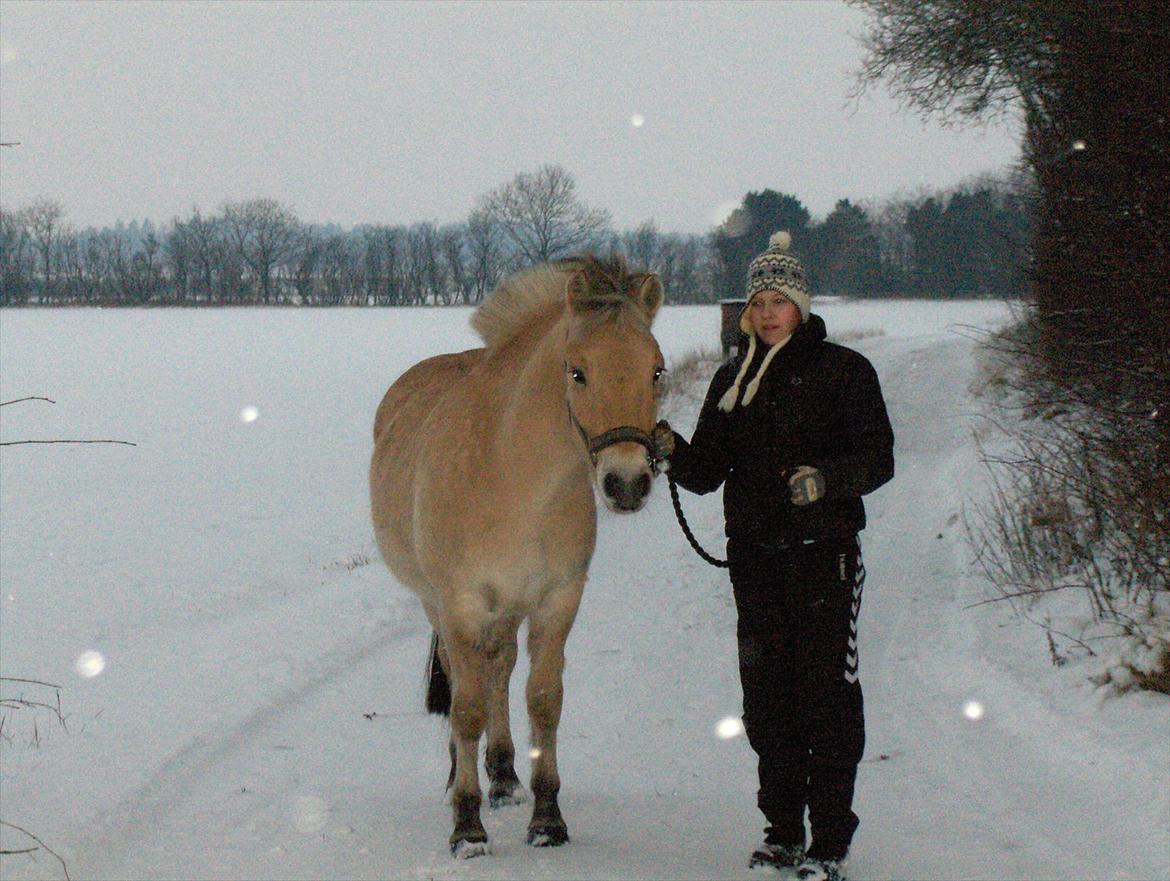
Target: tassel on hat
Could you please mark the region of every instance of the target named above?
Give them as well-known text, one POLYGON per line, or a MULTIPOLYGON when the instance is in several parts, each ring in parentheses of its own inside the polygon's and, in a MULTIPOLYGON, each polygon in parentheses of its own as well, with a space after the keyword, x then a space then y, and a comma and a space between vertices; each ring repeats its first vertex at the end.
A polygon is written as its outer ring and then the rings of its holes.
POLYGON ((747 353, 732 385, 721 398, 718 404, 718 409, 724 412, 731 412, 735 405, 740 391, 740 386, 753 357, 756 347, 756 338, 754 332, 749 331, 749 340, 747 353))
MULTIPOLYGON (((752 332, 749 336, 748 349, 740 369, 733 384, 724 394, 717 405, 722 412, 731 412, 735 405, 739 395, 740 387, 750 364, 756 348, 756 335, 752 332)), ((741 404, 743 406, 750 404, 758 390, 761 380, 776 353, 791 339, 791 335, 770 347, 755 375, 746 388, 741 404)))
MULTIPOLYGON (((768 249, 753 259, 749 267, 747 289, 747 303, 740 317, 740 328, 748 337, 748 349, 734 382, 721 398, 717 407, 724 412, 731 412, 739 398, 740 388, 757 348, 756 336, 747 313, 755 294, 767 290, 777 291, 794 303, 800 312, 802 323, 808 320, 811 308, 811 298, 804 268, 798 258, 789 252, 791 237, 787 231, 779 231, 770 236, 768 249)), ((755 375, 744 392, 741 406, 747 406, 754 398, 763 376, 775 355, 789 340, 790 336, 770 347, 755 375)))

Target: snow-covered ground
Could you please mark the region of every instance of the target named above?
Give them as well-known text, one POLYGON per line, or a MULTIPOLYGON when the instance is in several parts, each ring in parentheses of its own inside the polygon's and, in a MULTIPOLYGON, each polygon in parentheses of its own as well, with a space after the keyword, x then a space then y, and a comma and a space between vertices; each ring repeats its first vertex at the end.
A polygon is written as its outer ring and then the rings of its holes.
MULTIPOLYGON (((0 674, 58 684, 64 727, 49 710, 11 703, 57 699, 43 686, 4 682, 0 750, 0 820, 32 832, 65 860, 72 878, 747 878, 746 856, 759 839, 753 755, 743 737, 721 738, 716 726, 740 711, 732 603, 727 577, 693 555, 676 524, 664 483, 637 516, 604 515, 583 608, 569 643, 561 742, 562 804, 573 842, 556 850, 524 845, 528 806, 484 812, 495 855, 462 863, 449 858, 445 726, 421 711, 429 630, 415 601, 377 561, 367 514, 366 475, 373 411, 389 382, 424 355, 475 346, 464 309, 392 310, 3 311, 0 315, 0 401, 38 394, 53 398, 3 408, 0 439, 113 438, 138 446, 8 446, 0 454, 0 674)), ((856 879, 1170 879, 1170 701, 1151 693, 1102 698, 1074 665, 1052 667, 1041 632, 996 605, 971 607, 989 595, 964 545, 961 511, 982 480, 971 442, 974 327, 992 327, 1007 314, 1001 303, 827 303, 819 308, 830 328, 872 359, 882 379, 897 436, 897 477, 869 499, 870 525, 863 537, 869 575, 861 619, 861 660, 868 715, 868 747, 857 789, 858 830, 850 873, 856 879)), ((716 307, 665 308, 656 328, 669 362, 717 341, 716 307)), ((0 857, 0 876, 13 879, 63 877, 61 862, 43 850, 0 857)), ((693 528, 711 549, 721 553, 719 498, 683 496, 693 528)), ((694 396, 671 399, 667 415, 686 433, 694 423, 694 396)), ((19 851, 36 843, 4 825, 0 846, 19 851)), ((512 688, 518 744, 527 729, 521 689, 512 688)))

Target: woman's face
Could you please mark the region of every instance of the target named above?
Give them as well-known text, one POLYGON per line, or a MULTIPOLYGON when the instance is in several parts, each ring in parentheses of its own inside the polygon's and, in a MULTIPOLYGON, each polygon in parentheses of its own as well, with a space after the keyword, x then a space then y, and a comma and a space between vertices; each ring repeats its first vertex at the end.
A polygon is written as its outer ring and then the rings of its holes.
POLYGON ((753 298, 749 307, 749 320, 758 338, 767 346, 774 345, 792 334, 801 323, 802 319, 799 309, 794 303, 778 291, 765 290, 757 293, 753 298))

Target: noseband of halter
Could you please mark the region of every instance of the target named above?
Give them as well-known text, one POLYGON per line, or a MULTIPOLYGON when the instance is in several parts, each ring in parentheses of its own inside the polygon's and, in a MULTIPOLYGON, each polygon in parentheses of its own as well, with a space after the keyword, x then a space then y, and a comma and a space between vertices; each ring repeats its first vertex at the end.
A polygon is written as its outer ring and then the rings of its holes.
POLYGON ((577 419, 570 404, 566 401, 570 421, 584 441, 594 468, 598 463, 600 452, 610 446, 624 442, 636 442, 645 448, 648 463, 654 473, 658 473, 658 466, 662 459, 651 435, 633 426, 619 426, 603 432, 591 438, 589 434, 577 419))

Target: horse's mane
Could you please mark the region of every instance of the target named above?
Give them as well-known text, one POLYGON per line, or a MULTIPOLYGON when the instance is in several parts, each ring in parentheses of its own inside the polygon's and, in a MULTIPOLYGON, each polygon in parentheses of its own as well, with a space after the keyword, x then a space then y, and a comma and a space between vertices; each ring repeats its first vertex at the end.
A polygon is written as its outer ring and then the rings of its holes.
POLYGON ((566 304, 566 287, 569 275, 575 271, 584 271, 588 292, 587 298, 577 301, 577 308, 602 313, 616 312, 629 305, 646 277, 644 273, 631 273, 623 257, 615 253, 603 259, 591 253, 559 260, 517 273, 503 280, 472 316, 471 324, 489 349, 496 349, 504 345, 537 319, 560 312, 566 304))

